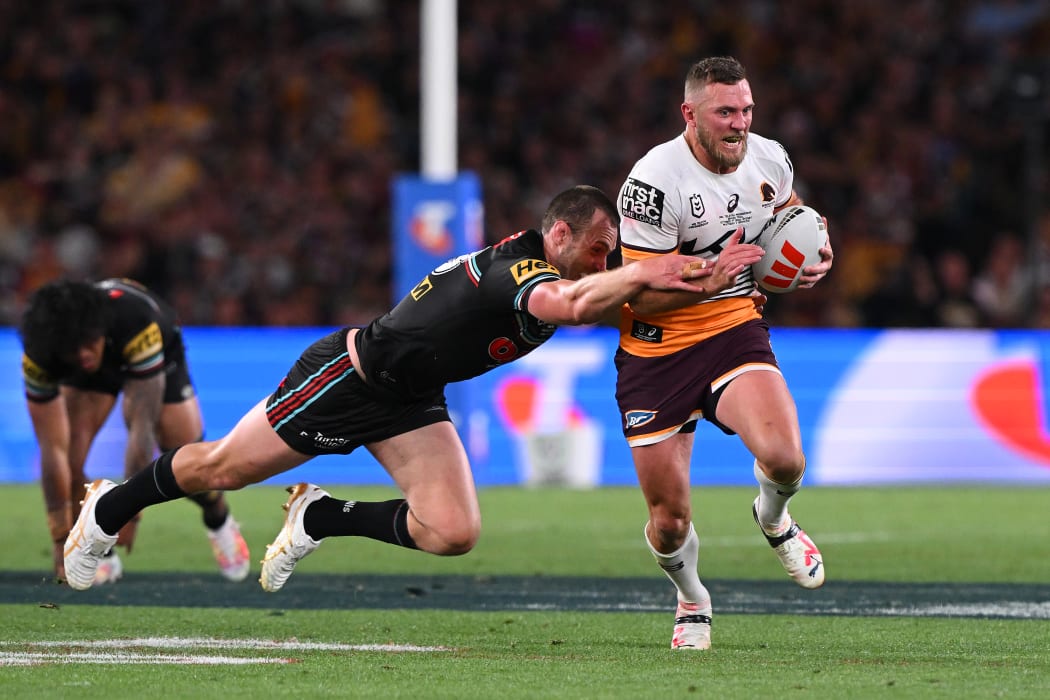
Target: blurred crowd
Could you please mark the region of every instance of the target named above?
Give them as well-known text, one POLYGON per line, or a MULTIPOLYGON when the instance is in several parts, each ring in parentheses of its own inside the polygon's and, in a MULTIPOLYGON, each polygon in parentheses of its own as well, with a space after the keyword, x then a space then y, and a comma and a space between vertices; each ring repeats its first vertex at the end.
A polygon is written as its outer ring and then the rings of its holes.
MULTIPOLYGON (((836 255, 834 271, 815 290, 772 298, 766 309, 773 324, 840 327, 1050 327, 1050 98, 1050 4, 1042 0, 792 0, 642 2, 617 0, 534 0, 524 3, 459 0, 458 165, 481 178, 488 241, 535 226, 549 197, 572 183, 594 183, 613 197, 637 157, 681 131, 682 82, 689 64, 706 55, 735 54, 748 68, 756 103, 753 131, 782 142, 793 158, 799 194, 828 218, 836 255)), ((418 0, 185 0, 178 2, 43 0, 0 2, 0 324, 15 325, 27 293, 58 276, 137 278, 172 300, 186 325, 328 325, 364 322, 391 304, 391 181, 396 175, 420 170, 420 13, 418 0)))

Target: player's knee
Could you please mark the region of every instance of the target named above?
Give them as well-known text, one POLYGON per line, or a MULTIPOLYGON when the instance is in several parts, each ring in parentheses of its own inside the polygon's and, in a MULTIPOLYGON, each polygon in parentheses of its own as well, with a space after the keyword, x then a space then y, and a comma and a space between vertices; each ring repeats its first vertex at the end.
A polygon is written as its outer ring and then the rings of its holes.
POLYGON ((769 452, 766 457, 760 460, 765 467, 766 475, 773 481, 780 484, 792 484, 802 478, 805 468, 805 458, 801 450, 791 449, 774 449, 769 452))
POLYGON ((458 556, 470 552, 476 544, 480 535, 480 523, 466 520, 459 522, 442 524, 439 528, 431 530, 432 538, 430 551, 441 556, 458 556))
POLYGON ((243 488, 250 484, 243 477, 235 472, 222 472, 213 474, 206 481, 209 490, 224 491, 233 491, 243 488))
POLYGON ((227 459, 217 459, 213 464, 213 468, 207 481, 210 490, 225 491, 231 491, 240 489, 259 481, 250 472, 245 464, 227 459))
POLYGON ((242 488, 254 482, 249 480, 237 460, 231 459, 228 452, 213 444, 195 443, 180 449, 180 453, 184 452, 184 460, 177 456, 180 461, 180 478, 192 474, 189 480, 196 486, 195 491, 230 491, 242 488))
POLYGON ((691 521, 691 515, 687 513, 653 512, 650 518, 650 525, 651 533, 657 541, 665 546, 676 548, 683 542, 688 534, 691 521))

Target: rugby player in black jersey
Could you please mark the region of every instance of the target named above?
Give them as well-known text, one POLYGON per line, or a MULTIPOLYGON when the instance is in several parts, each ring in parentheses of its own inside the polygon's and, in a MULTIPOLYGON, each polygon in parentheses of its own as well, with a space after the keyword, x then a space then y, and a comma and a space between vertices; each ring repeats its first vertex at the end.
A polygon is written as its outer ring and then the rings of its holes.
MULTIPOLYGON (((127 478, 150 464, 159 448, 160 453, 203 438, 203 420, 187 365, 181 332, 173 309, 145 287, 128 279, 111 279, 98 282, 54 281, 33 292, 23 313, 20 331, 24 351, 22 365, 28 410, 40 450, 41 480, 51 537, 54 543, 54 573, 59 580, 65 579, 63 547, 85 495, 85 463, 90 447, 122 393, 122 410, 128 434, 125 450, 124 473, 127 478)), ((200 507, 214 554, 223 576, 231 580, 244 580, 250 569, 248 549, 221 491, 203 490, 190 496, 200 507)), ((96 584, 119 580, 123 568, 119 557, 111 551, 93 574, 96 584)), ((132 551, 138 517, 123 526, 118 543, 132 551)))
POLYGON ((596 187, 578 186, 556 195, 542 218, 542 231, 524 230, 493 246, 452 260, 429 273, 394 309, 363 328, 343 328, 308 347, 271 395, 251 409, 227 436, 215 442, 190 444, 162 455, 147 470, 119 485, 102 479, 93 482, 65 549, 66 576, 73 588, 89 588, 100 556, 115 542, 120 528, 143 508, 205 489, 237 489, 293 468, 320 454, 347 453, 363 445, 388 472, 404 497, 383 502, 338 500, 314 485, 302 483, 290 488, 285 523, 265 555, 260 581, 265 591, 282 588, 297 562, 316 548, 323 537, 361 536, 441 555, 460 555, 472 549, 479 535, 481 518, 469 461, 446 407, 444 385, 468 379, 527 354, 552 336, 558 325, 593 324, 646 288, 715 293, 763 254, 758 246, 730 244, 717 263, 697 263, 692 257, 667 255, 606 272, 606 258, 617 247, 619 215, 613 203, 596 187))

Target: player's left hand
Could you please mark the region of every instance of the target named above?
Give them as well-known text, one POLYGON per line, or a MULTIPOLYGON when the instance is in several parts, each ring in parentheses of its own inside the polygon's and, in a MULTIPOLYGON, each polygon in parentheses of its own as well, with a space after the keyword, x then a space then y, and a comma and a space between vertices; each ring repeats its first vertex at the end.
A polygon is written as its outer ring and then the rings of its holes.
MULTIPOLYGON (((797 287, 800 288, 811 288, 818 282, 825 277, 832 267, 834 255, 829 236, 827 243, 819 249, 821 260, 820 262, 803 268, 797 287)), ((826 217, 822 217, 825 225, 825 229, 827 229, 828 223, 826 217)))
POLYGON ((137 528, 141 517, 141 513, 135 516, 134 518, 121 528, 118 534, 117 546, 123 546, 130 555, 137 532, 137 528))

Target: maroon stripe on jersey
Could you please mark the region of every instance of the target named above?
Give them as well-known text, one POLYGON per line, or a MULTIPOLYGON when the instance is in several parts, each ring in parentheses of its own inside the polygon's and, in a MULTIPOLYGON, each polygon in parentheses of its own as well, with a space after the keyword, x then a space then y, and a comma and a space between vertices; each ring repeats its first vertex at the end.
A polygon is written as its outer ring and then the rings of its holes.
POLYGON ((338 361, 323 372, 287 394, 277 403, 266 411, 268 420, 273 424, 281 420, 313 397, 324 390, 332 380, 353 368, 351 360, 347 357, 338 361))
POLYGON ((472 263, 475 261, 471 258, 464 263, 463 267, 469 279, 475 287, 478 287, 480 282, 480 276, 472 263))

